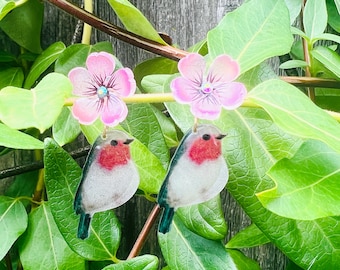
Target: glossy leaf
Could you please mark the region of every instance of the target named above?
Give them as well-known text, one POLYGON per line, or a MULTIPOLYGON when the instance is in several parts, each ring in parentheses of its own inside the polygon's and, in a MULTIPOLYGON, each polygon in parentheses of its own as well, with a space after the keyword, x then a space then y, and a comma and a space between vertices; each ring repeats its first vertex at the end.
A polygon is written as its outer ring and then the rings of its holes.
POLYGON ((24 75, 23 71, 21 67, 10 67, 12 68, 8 68, 1 70, 0 71, 0 79, 1 77, 0 85, 0 89, 5 88, 3 87, 10 86, 21 87, 23 83, 24 79, 24 75))
POLYGON ((0 21, 12 10, 17 7, 18 4, 21 4, 22 1, 16 0, 12 0, 8 1, 4 0, 1 0, 0 3, 0 21))
POLYGON ((78 44, 74 44, 66 48, 60 55, 57 60, 55 64, 55 72, 61 73, 67 76, 70 70, 75 67, 85 67, 85 63, 88 55, 93 52, 105 51, 112 54, 113 52, 112 44, 109 42, 99 42, 94 45, 78 44))
POLYGON ((75 213, 73 209, 73 203, 76 190, 79 184, 81 174, 81 170, 77 164, 67 152, 61 148, 51 139, 45 139, 44 161, 45 165, 45 178, 47 193, 51 208, 52 213, 59 230, 68 244, 76 253, 89 260, 115 260, 115 255, 119 245, 121 234, 120 229, 120 225, 112 210, 95 214, 90 225, 90 236, 85 240, 77 239, 77 232, 79 217, 75 213))
POLYGON ((221 54, 228 54, 238 61, 240 65, 242 73, 256 66, 266 59, 270 57, 284 54, 289 52, 293 41, 293 39, 290 28, 290 23, 288 11, 284 1, 280 0, 275 0, 269 1, 264 5, 262 0, 253 0, 245 3, 237 9, 226 14, 224 18, 220 21, 219 25, 208 33, 208 41, 209 55, 214 58, 221 54), (250 19, 251 18, 256 18, 256 20, 250 19))
POLYGON ((290 17, 290 22, 292 25, 300 13, 301 11, 301 1, 299 0, 285 0, 287 7, 289 11, 290 17))
POLYGON ((61 113, 52 127, 52 131, 54 140, 61 146, 62 146, 73 141, 78 136, 81 131, 81 129, 79 123, 72 115, 69 108, 64 107, 61 113))
POLYGON ((324 142, 340 153, 340 127, 339 123, 325 112, 310 101, 306 96, 293 86, 280 80, 269 80, 257 86, 248 94, 248 98, 266 110, 271 116, 274 122, 280 127, 291 134, 306 138, 316 139, 324 142))
POLYGON ((28 230, 27 230, 20 240, 19 245, 19 249, 20 259, 24 269, 78 269, 80 270, 85 268, 84 260, 75 254, 69 247, 61 235, 53 219, 49 205, 45 202, 29 214, 28 230))
POLYGON ((338 195, 340 191, 338 180, 340 177, 340 154, 336 152, 320 141, 315 141, 309 140, 304 143, 292 159, 282 159, 271 168, 268 174, 275 182, 275 187, 271 189, 258 193, 257 196, 263 205, 272 212, 284 217, 302 220, 310 220, 324 217, 340 215, 340 199, 338 195))
POLYGON ((138 270, 157 270, 158 268, 158 259, 156 256, 150 255, 142 255, 144 256, 140 256, 124 261, 122 261, 116 264, 109 265, 103 268, 102 270, 131 270, 129 269, 138 270))
POLYGON ((12 129, 5 125, 1 123, 0 124, 0 145, 3 146, 10 148, 19 149, 43 149, 44 147, 43 142, 29 135, 14 129, 12 129))
POLYGON ((3 123, 14 129, 21 129, 35 127, 42 132, 52 126, 61 112, 65 99, 69 94, 72 88, 70 81, 63 75, 55 73, 50 73, 42 79, 38 85, 30 91, 15 87, 6 87, 0 91, 0 118, 3 123))
POLYGON ((300 60, 290 60, 288 61, 287 61, 283 63, 278 67, 282 69, 298 68, 305 67, 309 65, 304 61, 300 60))
POLYGON ((9 250, 14 243, 22 233, 26 230, 27 224, 27 214, 25 208, 21 202, 17 199, 9 198, 11 197, 0 196, 0 237, 1 241, 0 250, 0 260, 2 260, 9 250))
POLYGON ((143 37, 159 43, 163 45, 167 45, 151 24, 140 11, 127 0, 108 0, 108 2, 115 12, 127 30, 143 37))
POLYGON ((340 22, 339 18, 340 12, 340 1, 338 0, 326 0, 326 3, 328 15, 328 22, 331 27, 336 31, 339 33, 340 31, 340 22))
POLYGON ((215 241, 204 238, 188 230, 178 217, 175 215, 170 232, 166 234, 158 234, 159 243, 163 254, 170 269, 192 270, 197 269, 260 269, 258 265, 253 261, 243 256, 238 256, 239 254, 232 254, 224 248, 222 243, 219 241, 215 241))
POLYGON ((230 248, 237 249, 254 247, 262 245, 271 242, 255 224, 251 224, 251 225, 234 235, 226 245, 226 248, 230 248))
POLYGON ((327 11, 326 4, 325 0, 307 0, 306 3, 304 10, 303 17, 303 23, 306 35, 308 36, 310 40, 311 40, 324 32, 326 28, 327 24, 327 11))
POLYGON ((224 239, 227 233, 227 225, 224 218, 224 214, 221 205, 220 197, 216 195, 216 197, 204 203, 199 204, 186 207, 181 207, 175 212, 181 219, 185 226, 197 234, 208 239, 215 240, 220 240, 224 239))
POLYGON ((314 48, 311 53, 315 58, 319 61, 328 69, 333 73, 339 78, 340 78, 340 58, 339 54, 330 49, 325 47, 320 46, 315 48, 314 48))
POLYGON ((31 52, 39 54, 42 50, 40 44, 40 38, 43 16, 43 4, 38 0, 30 0, 24 4, 19 7, 15 8, 12 12, 6 15, 0 22, 0 28, 14 41, 20 46, 23 47, 31 52))
POLYGON ((57 42, 51 45, 38 56, 34 62, 27 76, 25 81, 24 88, 30 89, 28 88, 30 88, 34 85, 36 81, 48 67, 56 61, 56 60, 66 47, 65 46, 62 42, 57 42))
POLYGON ((161 162, 166 169, 170 158, 168 149, 158 120, 149 104, 129 104, 128 107, 129 113, 125 121, 121 123, 121 126, 132 135, 147 147, 161 162))

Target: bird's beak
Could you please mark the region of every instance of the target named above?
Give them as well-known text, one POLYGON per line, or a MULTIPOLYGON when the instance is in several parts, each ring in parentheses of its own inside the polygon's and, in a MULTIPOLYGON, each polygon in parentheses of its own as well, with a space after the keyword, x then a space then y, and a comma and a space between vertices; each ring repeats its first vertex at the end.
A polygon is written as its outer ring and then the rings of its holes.
POLYGON ((220 140, 227 136, 227 134, 221 134, 215 137, 215 138, 219 140, 220 140))
POLYGON ((132 143, 134 139, 128 139, 123 143, 127 145, 131 143, 131 141, 132 143))

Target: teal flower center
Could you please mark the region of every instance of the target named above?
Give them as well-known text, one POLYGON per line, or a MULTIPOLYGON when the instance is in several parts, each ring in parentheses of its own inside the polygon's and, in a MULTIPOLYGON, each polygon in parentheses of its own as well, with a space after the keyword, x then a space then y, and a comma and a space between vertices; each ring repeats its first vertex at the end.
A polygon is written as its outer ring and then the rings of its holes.
POLYGON ((203 82, 205 83, 202 83, 201 87, 201 91, 205 94, 209 94, 213 92, 213 88, 212 84, 208 82, 203 82))
POLYGON ((97 94, 98 98, 102 99, 107 96, 108 96, 108 92, 109 93, 107 88, 103 86, 100 86, 97 90, 97 94))

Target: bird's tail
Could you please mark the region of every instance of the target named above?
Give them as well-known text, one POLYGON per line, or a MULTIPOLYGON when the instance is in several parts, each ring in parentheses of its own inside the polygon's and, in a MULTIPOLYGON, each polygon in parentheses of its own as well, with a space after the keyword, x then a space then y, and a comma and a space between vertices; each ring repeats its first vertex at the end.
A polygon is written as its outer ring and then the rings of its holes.
POLYGON ((164 234, 168 232, 169 232, 171 223, 173 219, 174 213, 175 213, 174 208, 173 208, 166 206, 165 208, 159 224, 159 229, 158 227, 159 232, 163 233, 164 234))
POLYGON ((89 235, 89 228, 91 220, 91 218, 90 214, 85 214, 87 213, 82 212, 80 216, 80 219, 78 228, 78 232, 77 234, 78 238, 83 239, 87 238, 89 235))

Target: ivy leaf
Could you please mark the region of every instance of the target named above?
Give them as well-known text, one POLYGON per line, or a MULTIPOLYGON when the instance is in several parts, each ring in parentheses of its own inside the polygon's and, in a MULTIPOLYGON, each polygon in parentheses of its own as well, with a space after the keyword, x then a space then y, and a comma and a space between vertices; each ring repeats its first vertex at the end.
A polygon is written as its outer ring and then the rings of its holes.
POLYGON ((1 77, 0 85, 0 89, 6 87, 6 86, 10 86, 21 87, 23 83, 24 79, 24 75, 23 71, 21 67, 11 67, 1 70, 0 71, 0 79, 1 77))
POLYGON ((206 202, 199 204, 186 207, 181 207, 175 212, 181 219, 187 228, 201 236, 213 240, 222 240, 226 236, 227 230, 227 226, 224 218, 224 214, 221 205, 221 201, 219 196, 216 197, 206 202))
POLYGON ((21 202, 17 199, 9 198, 11 197, 0 196, 0 236, 1 240, 0 251, 0 260, 2 260, 10 249, 14 243, 22 233, 26 230, 27 226, 27 214, 25 208, 21 202))
POLYGON ((79 217, 75 213, 73 209, 73 203, 75 195, 81 175, 81 170, 77 164, 67 152, 61 148, 51 139, 45 139, 44 161, 45 165, 45 177, 46 187, 52 213, 59 230, 68 244, 76 253, 89 260, 116 260, 115 255, 118 248, 121 236, 119 221, 111 210, 95 214, 90 225, 91 232, 89 238, 85 240, 77 239, 77 232, 79 217))
POLYGON ((243 73, 259 64, 268 58, 275 56, 284 54, 289 52, 293 41, 293 39, 290 28, 290 21, 288 11, 284 1, 280 0, 275 0, 269 1, 264 5, 262 0, 253 0, 245 3, 237 9, 226 14, 217 27, 208 32, 208 41, 209 55, 215 59, 218 55, 227 54, 231 56, 240 63, 241 73, 243 73), (256 20, 251 20, 248 18, 256 18, 256 20))
POLYGON ((320 46, 318 46, 311 51, 311 54, 319 61, 328 69, 339 78, 340 78, 340 58, 339 54, 328 48, 320 46))
POLYGON ((38 85, 30 91, 25 89, 10 86, 5 88, 0 91, 0 118, 3 123, 14 129, 23 129, 33 127, 39 128, 41 134, 55 122, 63 107, 65 98, 68 96, 72 88, 70 81, 63 75, 55 73, 50 73, 42 79, 38 85))
POLYGON ((158 259, 156 256, 150 255, 142 255, 144 256, 140 256, 124 261, 122 261, 116 264, 112 264, 105 267, 101 270, 128 270, 132 269, 137 270, 157 270, 158 268, 158 259))
POLYGON ((269 80, 254 88, 248 95, 248 98, 265 109, 269 113, 276 124, 289 133, 305 138, 316 139, 324 142, 340 153, 340 126, 337 121, 309 100, 303 93, 293 86, 280 80, 269 80))
POLYGON ((34 62, 27 76, 23 87, 29 89, 36 81, 49 66, 56 61, 56 60, 66 47, 65 46, 62 42, 57 42, 51 45, 38 56, 34 62))
POLYGON ((327 24, 327 11, 326 4, 325 0, 307 0, 306 3, 304 10, 303 17, 303 23, 306 35, 307 35, 310 40, 312 40, 316 37, 324 32, 326 28, 327 24))
POLYGON ((272 212, 284 217, 301 220, 310 220, 324 217, 340 215, 340 199, 337 195, 340 191, 338 183, 340 176, 340 154, 336 152, 320 141, 308 140, 302 145, 293 158, 289 159, 282 159, 269 170, 268 174, 275 182, 275 187, 271 189, 258 193, 257 196, 263 205, 272 212))
POLYGON ((43 142, 29 135, 14 129, 12 129, 1 123, 0 124, 0 145, 3 146, 10 148, 19 149, 43 149, 44 147, 43 142))
POLYGON ((31 52, 39 54, 42 51, 40 43, 40 37, 43 18, 43 4, 38 0, 31 0, 18 7, 12 10, 13 11, 5 16, 0 22, 0 28, 14 41, 20 46, 23 47, 31 52))
POLYGON ((235 253, 227 251, 221 242, 207 239, 200 236, 187 229, 185 225, 181 221, 179 217, 175 214, 171 229, 167 234, 158 233, 159 244, 166 261, 170 269, 192 270, 197 269, 260 269, 257 264, 237 251, 235 253))
POLYGON ((29 214, 28 228, 24 235, 19 239, 19 249, 20 259, 24 269, 84 269, 85 265, 84 260, 72 251, 60 234, 52 216, 48 203, 44 203, 29 214))
POLYGON ((271 242, 255 224, 252 224, 239 232, 234 236, 230 239, 230 241, 226 244, 226 248, 239 249, 243 248, 247 248, 259 246, 271 242))
POLYGON ((61 146, 62 146, 75 140, 81 131, 81 129, 79 123, 72 115, 69 108, 63 107, 61 114, 59 116, 53 125, 52 128, 53 137, 57 143, 61 146))
POLYGON ((108 0, 108 2, 115 12, 127 30, 143 37, 157 42, 163 45, 166 45, 165 41, 161 38, 157 32, 151 24, 140 11, 127 0, 108 0))

